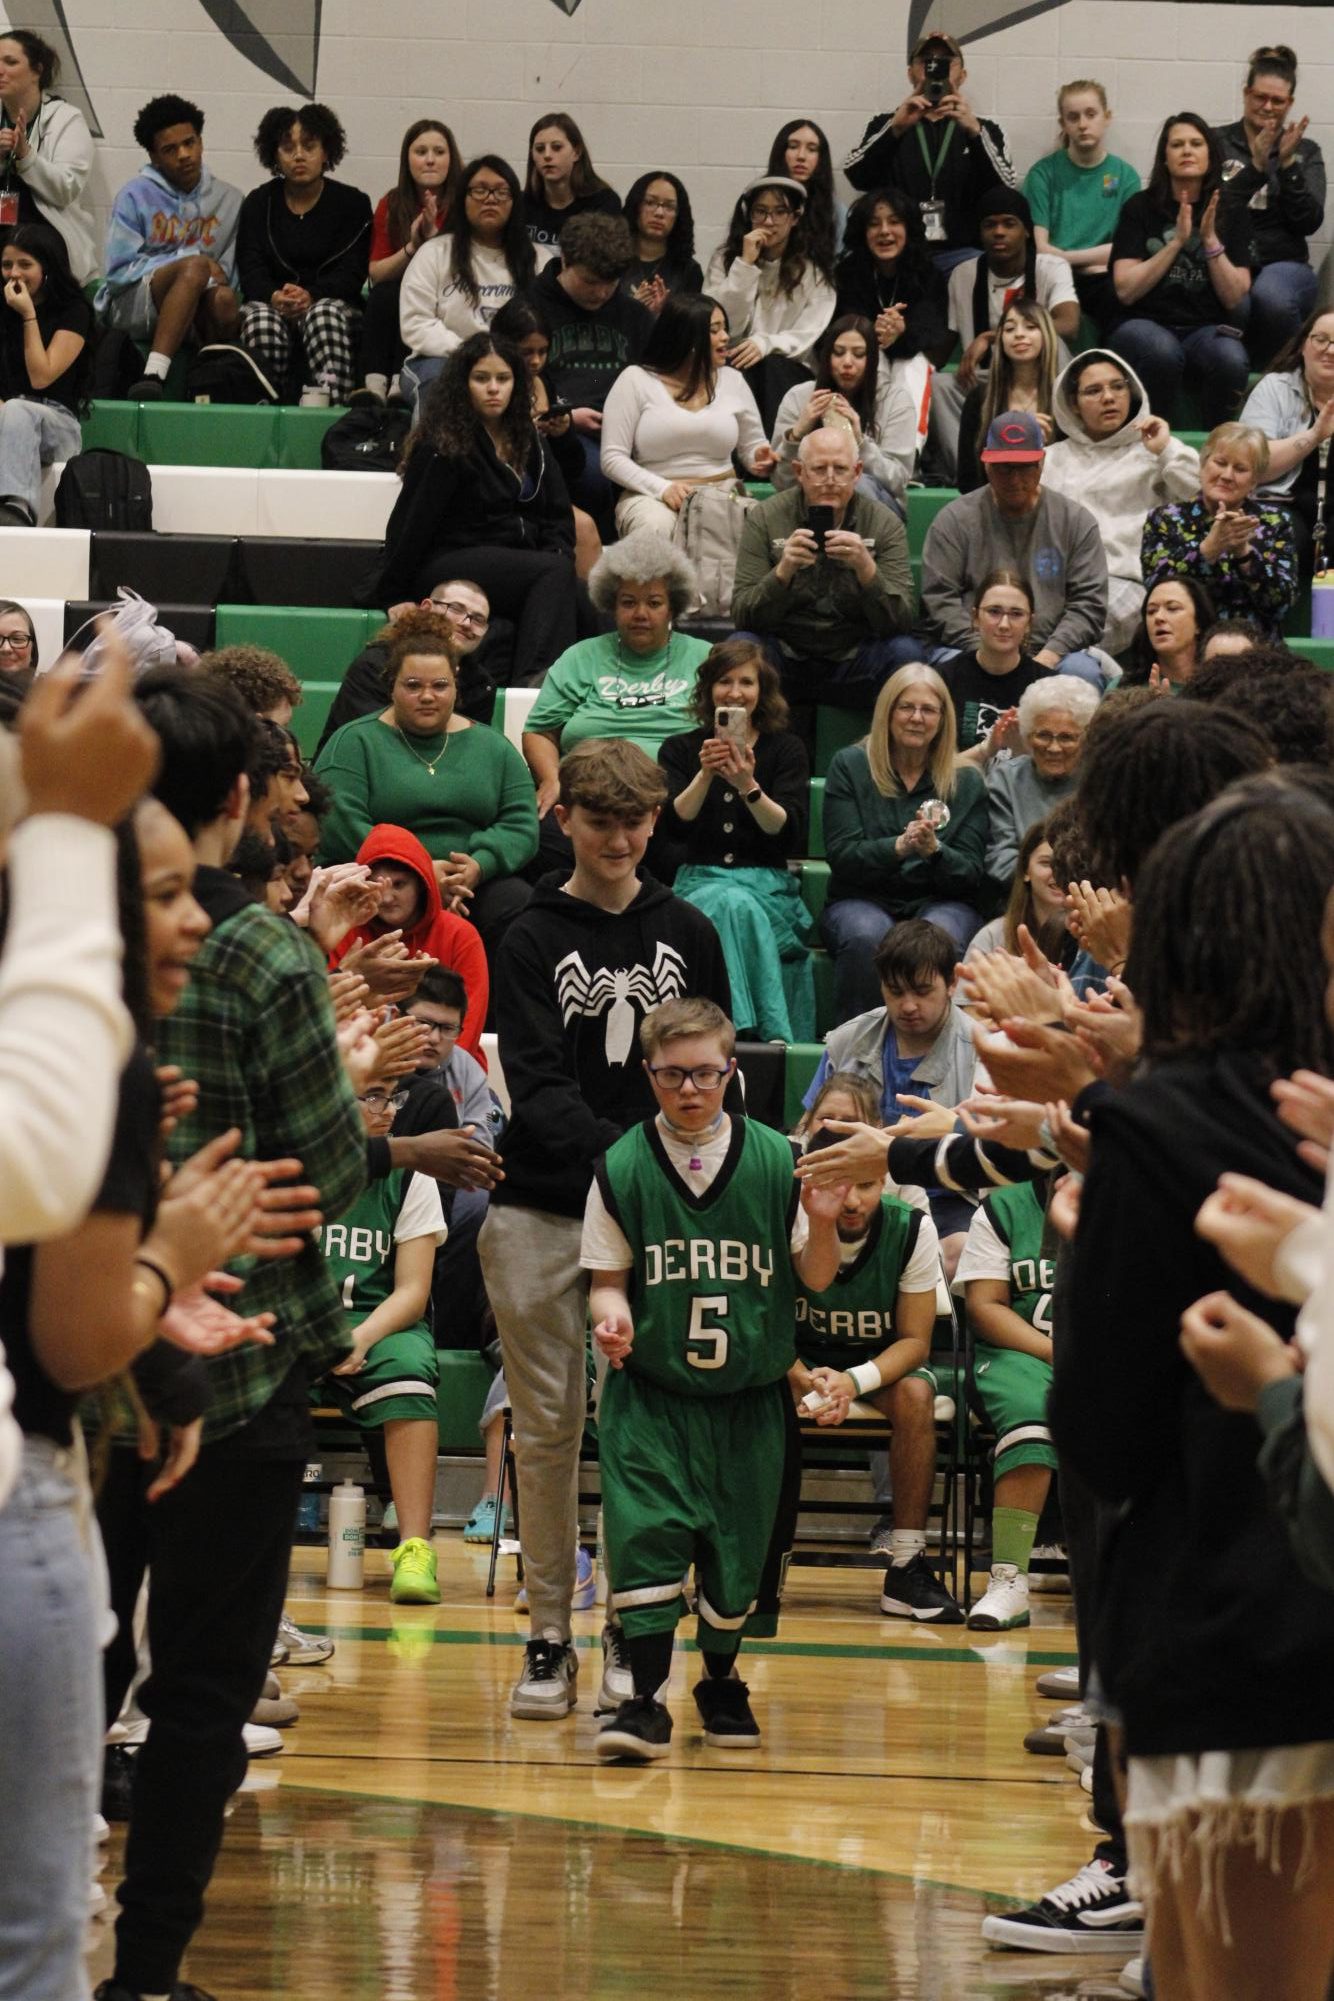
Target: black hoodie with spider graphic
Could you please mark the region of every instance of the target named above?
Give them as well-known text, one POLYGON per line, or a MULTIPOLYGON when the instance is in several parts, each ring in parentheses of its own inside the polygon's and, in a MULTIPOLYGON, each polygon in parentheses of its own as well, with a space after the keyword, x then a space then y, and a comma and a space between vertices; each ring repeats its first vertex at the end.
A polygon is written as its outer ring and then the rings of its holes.
POLYGON ((669 999, 704 996, 730 1014, 731 996, 721 943, 710 919, 642 873, 639 893, 623 912, 611 912, 565 893, 560 875, 547 876, 503 939, 494 974, 500 1057, 512 1103, 511 1120, 500 1143, 506 1177, 490 1196, 494 1204, 519 1204, 562 1216, 582 1217, 595 1160, 627 1129, 655 1111, 638 1041, 640 1023, 652 1008, 669 999))

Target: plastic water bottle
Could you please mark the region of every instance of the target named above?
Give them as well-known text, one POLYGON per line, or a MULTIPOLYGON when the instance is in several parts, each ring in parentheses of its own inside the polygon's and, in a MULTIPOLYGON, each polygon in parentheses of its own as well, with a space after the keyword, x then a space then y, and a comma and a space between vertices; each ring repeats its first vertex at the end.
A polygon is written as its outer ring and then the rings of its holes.
POLYGON ((365 1493, 363 1489, 350 1480, 346 1480, 333 1489, 330 1498, 328 1521, 328 1556, 326 1582, 330 1588, 357 1590, 363 1587, 366 1519, 365 1493))

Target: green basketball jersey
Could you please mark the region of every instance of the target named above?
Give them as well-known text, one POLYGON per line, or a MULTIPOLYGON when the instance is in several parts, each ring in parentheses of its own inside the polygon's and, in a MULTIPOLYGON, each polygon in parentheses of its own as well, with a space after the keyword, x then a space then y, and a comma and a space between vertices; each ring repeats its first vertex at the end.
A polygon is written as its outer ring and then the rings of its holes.
POLYGON ((1055 1278, 1055 1261, 1042 1256, 1045 1221, 1045 1211, 1032 1183, 1022 1183, 989 1192, 982 1205, 994 1229, 1010 1251, 1011 1308, 1038 1332, 1051 1336, 1051 1294, 1055 1278))
POLYGON ((878 1355, 895 1340, 894 1309, 901 1276, 913 1254, 920 1228, 921 1213, 887 1193, 872 1218, 868 1234, 857 1257, 844 1264, 831 1287, 822 1293, 812 1293, 798 1281, 796 1301, 796 1343, 799 1356, 807 1366, 847 1370, 878 1355))
POLYGON ((410 1178, 410 1170, 395 1170, 381 1180, 370 1183, 352 1206, 336 1221, 323 1224, 320 1234, 321 1248, 339 1290, 342 1303, 356 1326, 389 1296, 394 1287, 395 1229, 410 1178))
POLYGON ((596 1167, 602 1199, 634 1250, 630 1291, 636 1338, 626 1367, 675 1393, 692 1397, 723 1395, 778 1381, 794 1362, 793 1329, 795 1286, 789 1243, 799 1197, 790 1145, 782 1135, 743 1117, 733 1117, 727 1154, 717 1177, 702 1195, 694 1194, 674 1169, 654 1122, 645 1122, 620 1138, 596 1167))

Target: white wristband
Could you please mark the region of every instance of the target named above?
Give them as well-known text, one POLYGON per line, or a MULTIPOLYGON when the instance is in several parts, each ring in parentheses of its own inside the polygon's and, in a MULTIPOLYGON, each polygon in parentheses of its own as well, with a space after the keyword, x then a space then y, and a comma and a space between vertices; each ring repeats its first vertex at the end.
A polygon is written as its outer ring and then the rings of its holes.
POLYGON ((854 1384, 858 1396, 869 1395, 883 1386, 880 1369, 873 1360, 855 1366, 847 1372, 854 1384))

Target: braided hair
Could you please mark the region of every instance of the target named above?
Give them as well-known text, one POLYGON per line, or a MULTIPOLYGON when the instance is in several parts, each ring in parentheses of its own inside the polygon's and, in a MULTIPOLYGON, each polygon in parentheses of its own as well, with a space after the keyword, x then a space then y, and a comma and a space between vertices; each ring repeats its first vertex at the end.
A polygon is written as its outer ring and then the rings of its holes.
POLYGON ((1270 741, 1279 765, 1307 764, 1328 766, 1334 763, 1334 696, 1328 675, 1310 660, 1281 648, 1265 645, 1244 654, 1222 654, 1200 666, 1181 690, 1181 698, 1208 704, 1251 721, 1270 741))

